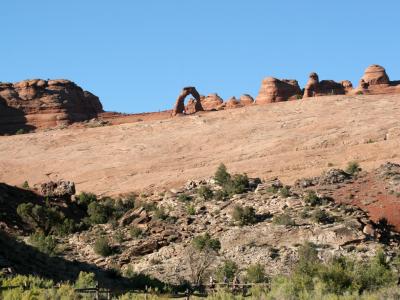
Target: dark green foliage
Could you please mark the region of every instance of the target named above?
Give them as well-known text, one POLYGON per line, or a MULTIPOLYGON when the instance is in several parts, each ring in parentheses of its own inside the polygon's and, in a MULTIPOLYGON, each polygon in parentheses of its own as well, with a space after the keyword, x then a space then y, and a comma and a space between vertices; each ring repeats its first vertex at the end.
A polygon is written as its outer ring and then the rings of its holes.
POLYGON ((351 175, 357 175, 361 170, 361 169, 358 162, 352 161, 354 162, 349 162, 347 166, 345 171, 347 171, 345 172, 351 175))
POLYGON ((178 196, 178 200, 181 202, 188 202, 192 201, 192 197, 184 193, 183 193, 178 196))
POLYGON ((56 232, 60 235, 65 235, 76 232, 79 228, 73 220, 68 218, 65 218, 62 223, 57 225, 56 228, 56 232))
POLYGON ((221 163, 218 168, 214 176, 215 181, 221 186, 225 185, 231 179, 231 175, 227 172, 227 170, 226 166, 222 163, 221 163))
POLYGON ((88 206, 87 211, 89 218, 90 225, 91 224, 102 224, 107 223, 107 222, 109 218, 112 214, 112 209, 111 211, 110 207, 98 202, 91 202, 88 206))
POLYGON ((268 278, 266 277, 265 270, 263 266, 259 264, 253 264, 255 265, 250 265, 246 270, 246 277, 248 282, 255 283, 262 283, 268 281, 268 278))
POLYGON ((91 193, 81 192, 80 194, 76 196, 76 198, 77 204, 83 207, 87 208, 89 204, 93 202, 97 202, 97 197, 95 194, 91 193))
POLYGON ((96 287, 97 282, 96 282, 94 273, 86 273, 88 272, 81 271, 79 274, 77 279, 76 279, 74 287, 79 289, 80 288, 92 288, 96 287))
POLYGON ((207 232, 206 234, 197 236, 192 240, 192 243, 195 249, 199 251, 203 251, 212 250, 216 252, 220 251, 221 246, 220 241, 217 239, 213 239, 207 232))
POLYGON ((134 226, 130 228, 129 232, 132 238, 138 238, 142 237, 143 233, 142 229, 138 227, 134 226))
POLYGON ((55 208, 48 207, 37 205, 29 202, 20 204, 17 208, 17 213, 21 218, 24 222, 32 226, 36 230, 40 230, 47 234, 51 232, 55 232, 57 229, 57 225, 61 224, 64 219, 64 215, 55 208))
POLYGON ((22 183, 22 188, 27 189, 31 188, 30 187, 28 181, 24 181, 23 185, 22 183))
POLYGON ((231 177, 233 178, 223 185, 224 190, 228 193, 227 194, 231 196, 235 194, 239 194, 243 193, 247 190, 249 183, 249 182, 248 178, 246 174, 236 174, 231 177))
POLYGON ((255 224, 257 221, 255 210, 253 207, 246 206, 244 207, 237 205, 236 205, 233 210, 232 215, 233 219, 241 225, 246 225, 255 224))
POLYGON ((274 224, 278 225, 293 226, 295 225, 295 221, 291 218, 289 214, 285 213, 283 213, 283 214, 275 216, 274 215, 273 222, 274 224))
POLYGON ((22 129, 18 129, 15 133, 17 135, 24 134, 28 132, 26 131, 25 130, 21 128, 22 129))
POLYGON ((95 253, 104 257, 108 256, 112 254, 112 249, 109 244, 108 239, 104 237, 99 237, 95 242, 93 249, 94 249, 95 253))
POLYGON ((209 200, 213 198, 213 192, 208 186, 204 185, 199 188, 198 188, 197 192, 199 196, 205 200, 209 200))
POLYGON ((56 249, 57 243, 56 239, 52 236, 47 236, 43 233, 41 232, 37 232, 33 234, 29 237, 29 239, 30 243, 39 250, 39 251, 49 255, 55 255, 56 253, 56 249))
POLYGON ((317 195, 315 191, 311 190, 310 192, 309 190, 304 198, 305 202, 311 205, 311 206, 315 206, 323 204, 322 203, 322 199, 319 197, 317 195))
POLYGON ((237 265, 234 261, 228 260, 226 260, 222 265, 217 268, 216 273, 216 277, 219 282, 223 282, 223 281, 225 277, 228 281, 232 281, 235 275, 238 271, 239 270, 237 265))
POLYGON ((312 217, 312 219, 317 223, 327 224, 328 223, 332 223, 333 221, 333 219, 326 211, 319 208, 318 208, 313 212, 312 217))

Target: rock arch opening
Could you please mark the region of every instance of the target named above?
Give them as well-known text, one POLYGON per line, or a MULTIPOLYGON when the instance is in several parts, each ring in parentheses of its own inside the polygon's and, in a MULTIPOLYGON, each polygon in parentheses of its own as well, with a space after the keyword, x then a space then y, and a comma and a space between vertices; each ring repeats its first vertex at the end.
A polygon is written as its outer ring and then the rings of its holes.
POLYGON ((195 101, 195 112, 204 110, 201 103, 200 98, 200 96, 195 87, 184 87, 181 92, 176 101, 172 114, 174 116, 180 114, 184 114, 185 112, 185 107, 184 102, 186 98, 188 95, 192 95, 194 97, 195 101))

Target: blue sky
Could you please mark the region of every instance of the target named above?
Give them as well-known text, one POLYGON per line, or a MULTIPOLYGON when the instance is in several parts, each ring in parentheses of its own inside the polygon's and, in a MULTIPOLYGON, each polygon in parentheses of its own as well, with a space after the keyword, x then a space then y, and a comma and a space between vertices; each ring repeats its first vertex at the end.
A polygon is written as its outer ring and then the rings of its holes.
POLYGON ((392 79, 400 79, 400 0, 377 1, 371 0, 302 1, 238 0, 114 0, 70 0, 66 1, 42 0, 13 0, 2 3, 0 13, 1 37, 0 52, 1 58, 0 81, 18 81, 30 78, 67 78, 99 96, 106 110, 126 112, 156 111, 170 108, 183 86, 194 85, 201 94, 219 93, 224 99, 246 93, 256 96, 262 79, 267 76, 297 79, 303 86, 310 71, 316 71, 321 79, 350 80, 356 85, 366 67, 374 63, 383 65, 392 79))

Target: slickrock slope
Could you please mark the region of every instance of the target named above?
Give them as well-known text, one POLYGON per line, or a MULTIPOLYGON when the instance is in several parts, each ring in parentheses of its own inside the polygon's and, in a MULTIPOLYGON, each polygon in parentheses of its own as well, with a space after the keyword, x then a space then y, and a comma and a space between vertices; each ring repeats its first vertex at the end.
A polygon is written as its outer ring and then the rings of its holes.
POLYGON ((190 179, 201 178, 213 173, 219 163, 224 162, 232 172, 246 172, 250 175, 266 178, 278 176, 286 183, 292 183, 296 178, 318 175, 331 164, 335 167, 344 168, 348 161, 357 160, 366 171, 387 161, 399 162, 400 134, 399 114, 400 106, 400 95, 358 95, 354 96, 330 96, 256 106, 250 106, 231 110, 204 112, 189 116, 103 127, 78 129, 74 128, 14 136, 0 136, 0 182, 21 185, 26 179, 30 185, 50 180, 65 179, 75 181, 77 191, 91 191, 100 194, 115 194, 139 190, 152 186, 176 186, 190 179))
POLYGON ((67 125, 72 122, 88 120, 95 117, 103 111, 99 98, 89 92, 85 91, 74 83, 68 80, 47 80, 35 79, 12 83, 0 83, 0 134, 9 133, 14 133, 19 130, 29 130, 39 128, 49 128, 63 125, 67 125))

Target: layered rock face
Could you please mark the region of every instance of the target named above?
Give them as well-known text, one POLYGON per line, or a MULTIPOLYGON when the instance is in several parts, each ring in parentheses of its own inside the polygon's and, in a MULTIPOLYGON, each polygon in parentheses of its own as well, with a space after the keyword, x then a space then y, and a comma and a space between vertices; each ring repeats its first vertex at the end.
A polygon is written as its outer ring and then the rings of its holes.
POLYGON ((359 85, 353 93, 370 94, 383 94, 400 93, 400 81, 390 81, 390 80, 385 70, 382 66, 378 65, 370 65, 365 71, 363 76, 360 80, 359 85))
POLYGON ((258 104, 263 104, 284 101, 291 99, 296 99, 298 95, 301 95, 301 91, 297 81, 295 80, 290 80, 284 79, 280 80, 272 77, 266 77, 262 82, 260 90, 258 95, 255 101, 258 104))
POLYGON ((309 75, 309 79, 304 89, 303 99, 304 98, 317 96, 336 95, 342 95, 346 93, 346 90, 350 90, 352 86, 351 82, 347 80, 343 81, 339 83, 332 80, 325 80, 319 81, 319 77, 318 77, 317 73, 313 72, 309 75))
POLYGON ((87 120, 95 117, 103 111, 102 105, 98 97, 84 90, 73 82, 68 80, 47 80, 35 79, 12 83, 0 83, 0 133, 15 133, 18 129, 29 130, 40 128, 48 128, 68 124, 74 122, 87 120))
POLYGON ((200 99, 200 95, 197 91, 195 87, 184 87, 181 92, 177 99, 173 110, 172 115, 175 116, 179 114, 188 113, 187 109, 191 110, 192 106, 194 107, 194 112, 201 111, 203 110, 200 99), (188 95, 192 95, 195 99, 191 99, 191 101, 188 105, 188 107, 189 108, 185 107, 184 103, 185 99, 188 95))
POLYGON ((203 107, 204 110, 208 111, 212 110, 216 110, 222 105, 223 101, 223 99, 216 93, 212 93, 205 97, 201 98, 201 103, 203 107))

